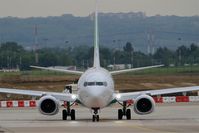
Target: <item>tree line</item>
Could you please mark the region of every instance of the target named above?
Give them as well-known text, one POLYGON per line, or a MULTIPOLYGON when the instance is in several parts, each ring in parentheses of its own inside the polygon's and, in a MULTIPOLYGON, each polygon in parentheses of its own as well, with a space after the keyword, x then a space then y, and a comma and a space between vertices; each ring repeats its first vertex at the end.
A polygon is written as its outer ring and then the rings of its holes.
MULTIPOLYGON (((27 50, 22 46, 14 42, 7 42, 0 45, 0 69, 5 69, 18 68, 21 70, 29 70, 31 65, 46 66, 44 67, 51 66, 69 66, 74 65, 81 69, 85 69, 92 66, 93 60, 93 47, 85 46, 81 46, 62 48, 43 48, 36 50, 27 50), (38 54, 38 62, 36 57, 38 54)), ((196 44, 192 44, 189 46, 181 46, 174 50, 169 49, 166 47, 161 47, 157 49, 153 55, 144 53, 140 51, 136 51, 133 47, 132 43, 128 42, 120 49, 114 49, 103 47, 100 48, 100 53, 101 63, 104 68, 111 64, 130 64, 134 67, 146 66, 151 65, 160 64, 164 64, 167 66, 171 65, 180 66, 186 64, 199 64, 199 48, 196 44)))

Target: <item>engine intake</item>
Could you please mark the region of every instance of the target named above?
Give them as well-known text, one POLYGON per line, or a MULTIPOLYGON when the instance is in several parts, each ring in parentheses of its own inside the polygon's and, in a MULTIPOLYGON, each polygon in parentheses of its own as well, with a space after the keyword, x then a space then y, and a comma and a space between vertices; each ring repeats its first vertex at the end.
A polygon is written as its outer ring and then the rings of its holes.
POLYGON ((134 109, 135 113, 139 114, 140 115, 144 115, 149 114, 153 112, 155 107, 155 102, 153 98, 147 95, 142 95, 137 98, 136 99, 134 105, 134 109))
POLYGON ((59 103, 56 98, 55 98, 52 96, 44 96, 41 98, 40 99, 38 103, 39 110, 41 114, 48 115, 54 115, 58 113, 59 109, 59 103))

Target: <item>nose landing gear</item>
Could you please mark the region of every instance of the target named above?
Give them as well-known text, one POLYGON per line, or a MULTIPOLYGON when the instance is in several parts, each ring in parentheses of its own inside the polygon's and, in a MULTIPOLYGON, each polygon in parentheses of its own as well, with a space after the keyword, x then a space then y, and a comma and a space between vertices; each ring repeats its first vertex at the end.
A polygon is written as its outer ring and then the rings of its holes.
POLYGON ((99 108, 93 108, 94 112, 94 114, 92 118, 92 121, 95 122, 99 122, 99 117, 98 112, 99 108))

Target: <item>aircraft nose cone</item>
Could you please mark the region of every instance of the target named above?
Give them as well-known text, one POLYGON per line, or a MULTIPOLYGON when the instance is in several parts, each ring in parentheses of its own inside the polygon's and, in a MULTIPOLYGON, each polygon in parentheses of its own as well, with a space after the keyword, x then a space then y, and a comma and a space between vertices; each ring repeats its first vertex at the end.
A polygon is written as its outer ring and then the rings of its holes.
POLYGON ((104 106, 105 102, 104 96, 105 92, 105 89, 104 88, 92 87, 94 88, 89 88, 90 101, 90 105, 93 107, 99 107, 104 106))
POLYGON ((100 97, 102 96, 105 90, 103 89, 105 88, 93 87, 91 88, 89 88, 89 92, 91 97, 95 98, 100 97))

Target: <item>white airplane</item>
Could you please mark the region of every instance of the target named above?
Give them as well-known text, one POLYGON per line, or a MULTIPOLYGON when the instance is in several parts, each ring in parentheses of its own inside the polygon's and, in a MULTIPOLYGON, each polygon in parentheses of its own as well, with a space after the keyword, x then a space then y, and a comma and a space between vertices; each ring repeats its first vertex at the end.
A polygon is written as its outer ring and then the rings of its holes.
POLYGON ((167 89, 144 91, 133 92, 125 93, 114 93, 115 86, 114 88, 114 82, 112 76, 133 71, 134 71, 164 66, 162 65, 151 66, 145 67, 137 68, 115 71, 110 72, 100 66, 99 42, 98 25, 98 16, 97 7, 96 5, 95 18, 95 29, 94 52, 94 58, 93 67, 88 69, 85 72, 79 71, 63 70, 61 69, 32 66, 31 67, 39 69, 49 70, 63 72, 77 75, 81 75, 77 86, 78 90, 77 94, 73 94, 65 92, 60 93, 52 92, 35 91, 4 88, 0 88, 0 93, 17 94, 35 96, 40 98, 38 104, 38 108, 41 114, 48 115, 54 115, 58 113, 60 105, 59 104, 61 100, 67 102, 67 107, 62 112, 63 121, 67 119, 67 117, 71 117, 71 121, 76 119, 75 114, 75 110, 71 108, 75 102, 76 102, 92 110, 93 110, 93 116, 92 121, 99 121, 99 116, 98 114, 99 110, 109 106, 115 103, 119 103, 122 107, 118 111, 118 119, 121 120, 125 116, 127 120, 131 119, 131 110, 127 104, 127 100, 133 100, 134 104, 133 107, 136 114, 143 115, 149 114, 153 112, 155 108, 155 102, 152 97, 153 96, 165 94, 193 91, 199 91, 199 86, 186 87, 167 89))

